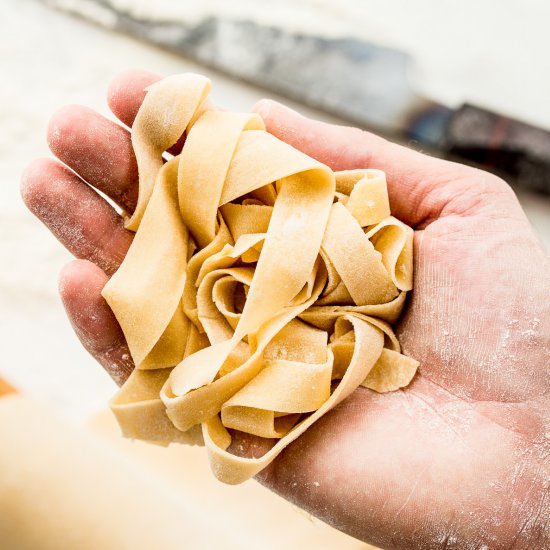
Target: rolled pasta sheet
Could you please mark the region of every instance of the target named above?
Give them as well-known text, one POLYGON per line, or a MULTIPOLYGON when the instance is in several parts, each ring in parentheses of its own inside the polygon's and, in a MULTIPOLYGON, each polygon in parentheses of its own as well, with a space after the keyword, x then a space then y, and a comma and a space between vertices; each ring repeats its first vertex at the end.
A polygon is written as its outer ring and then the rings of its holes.
POLYGON ((201 432, 215 476, 229 484, 244 481, 265 467, 282 449, 361 384, 381 392, 402 388, 414 375, 418 363, 402 355, 391 325, 397 321, 412 287, 412 230, 391 216, 384 173, 375 169, 332 172, 329 168, 270 135, 257 115, 208 110, 209 81, 197 75, 180 75, 162 80, 150 88, 131 133, 140 172, 139 206, 126 225, 137 233, 125 260, 102 292, 121 325, 137 368, 111 403, 125 436, 165 444, 169 442, 201 443, 201 432), (228 428, 279 441, 260 459, 239 458, 226 451, 231 441, 228 428), (187 135, 182 153, 164 164, 161 155, 183 134, 187 135))
MULTIPOLYGON (((45 407, 16 394, 0 397, 0 547, 4 550, 54 550, 67 549, 90 550, 169 550, 181 547, 207 549, 223 548, 240 549, 257 547, 234 529, 210 517, 166 482, 85 431, 63 421, 45 407)), ((155 371, 140 371, 147 376, 155 371)))

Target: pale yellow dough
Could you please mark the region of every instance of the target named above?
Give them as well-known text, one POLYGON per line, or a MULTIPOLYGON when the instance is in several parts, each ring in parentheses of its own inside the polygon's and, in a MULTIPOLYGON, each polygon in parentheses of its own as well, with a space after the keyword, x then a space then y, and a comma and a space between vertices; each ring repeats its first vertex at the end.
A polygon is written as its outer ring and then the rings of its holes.
POLYGON ((5 550, 117 550, 222 549, 241 550, 259 547, 249 540, 248 533, 238 533, 224 518, 208 516, 190 497, 181 494, 150 470, 145 469, 136 461, 97 439, 85 430, 80 430, 56 417, 50 410, 18 394, 0 397, 0 549, 5 550))
POLYGON ((140 174, 138 207, 126 226, 137 233, 127 257, 102 292, 123 328, 136 368, 111 404, 125 436, 165 444, 177 442, 206 445, 213 473, 222 481, 237 484, 255 475, 313 423, 361 385, 381 393, 405 387, 414 376, 419 363, 403 354, 391 326, 399 317, 413 279, 413 230, 390 215, 385 174, 373 169, 336 172, 270 135, 257 115, 215 111, 208 107, 209 80, 199 75, 187 74, 168 77, 150 87, 132 129, 132 139, 140 174), (259 459, 240 458, 226 451, 232 440, 228 428, 277 440, 271 451, 259 459), (181 154, 164 163, 163 154, 186 132, 186 142, 181 154))

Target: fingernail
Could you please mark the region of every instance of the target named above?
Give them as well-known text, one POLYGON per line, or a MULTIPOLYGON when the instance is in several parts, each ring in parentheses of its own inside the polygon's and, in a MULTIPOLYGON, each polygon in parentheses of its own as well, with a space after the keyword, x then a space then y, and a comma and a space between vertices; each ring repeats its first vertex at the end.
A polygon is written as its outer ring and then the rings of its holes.
POLYGON ((253 106, 252 111, 258 114, 265 120, 269 119, 273 105, 274 101, 267 99, 262 99, 253 106))

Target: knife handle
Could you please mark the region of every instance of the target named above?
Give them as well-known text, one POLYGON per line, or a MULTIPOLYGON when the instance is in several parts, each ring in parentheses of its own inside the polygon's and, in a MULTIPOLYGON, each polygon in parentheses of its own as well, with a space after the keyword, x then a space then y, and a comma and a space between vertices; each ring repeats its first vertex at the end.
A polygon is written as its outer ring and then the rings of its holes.
POLYGON ((445 148, 448 154, 476 163, 512 178, 510 182, 550 196, 550 132, 472 105, 466 104, 451 115, 447 128, 445 148))

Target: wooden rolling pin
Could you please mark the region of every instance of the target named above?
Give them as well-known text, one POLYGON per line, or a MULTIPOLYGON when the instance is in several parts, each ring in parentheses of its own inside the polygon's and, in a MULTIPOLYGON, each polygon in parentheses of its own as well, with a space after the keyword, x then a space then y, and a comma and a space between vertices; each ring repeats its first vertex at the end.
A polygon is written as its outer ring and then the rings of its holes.
POLYGON ((0 545, 3 550, 57 550, 61 548, 76 548, 83 550, 166 550, 190 548, 213 549, 244 549, 258 547, 246 540, 246 533, 235 532, 224 518, 211 517, 206 509, 199 509, 194 503, 151 472, 95 438, 92 434, 63 421, 45 407, 26 398, 5 381, 0 380, 0 522, 0 545))

